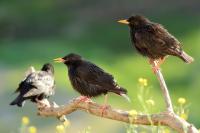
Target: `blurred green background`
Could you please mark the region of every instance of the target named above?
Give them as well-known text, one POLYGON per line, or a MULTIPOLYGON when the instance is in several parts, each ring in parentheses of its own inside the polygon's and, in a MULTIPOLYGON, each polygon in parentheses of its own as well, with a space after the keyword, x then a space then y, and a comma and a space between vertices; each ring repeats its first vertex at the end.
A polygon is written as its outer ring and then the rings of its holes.
MULTIPOLYGON (((126 88, 133 103, 127 103, 124 99, 113 94, 110 95, 109 102, 113 107, 128 110, 133 109, 142 110, 137 98, 138 88, 138 78, 141 77, 147 78, 149 86, 152 86, 150 90, 150 95, 155 102, 154 112, 162 111, 165 107, 157 79, 152 72, 146 58, 139 56, 132 47, 130 40, 128 27, 117 23, 117 20, 128 17, 133 14, 142 14, 146 16, 151 20, 162 24, 183 43, 183 49, 195 58, 195 62, 189 65, 185 64, 179 58, 169 57, 162 66, 163 73, 169 88, 170 93, 174 104, 176 103, 178 97, 185 97, 190 106, 190 110, 189 121, 200 128, 200 109, 199 105, 200 85, 200 57, 199 53, 200 47, 200 4, 199 0, 184 0, 180 1, 168 0, 97 0, 21 0, 17 1, 11 0, 1 0, 0 3, 0 106, 0 131, 6 133, 13 133, 17 132, 20 126, 22 116, 27 115, 31 120, 31 124, 35 125, 40 133, 48 132, 55 133, 55 126, 60 123, 54 118, 45 118, 36 116, 36 107, 32 103, 27 102, 24 108, 10 107, 9 103, 17 96, 12 94, 24 76, 24 73, 31 64, 38 69, 46 62, 52 62, 52 59, 74 52, 79 54, 103 68, 114 75, 120 85, 126 88)), ((72 121, 68 132, 75 133, 88 126, 92 127, 91 133, 121 133, 125 132, 125 124, 110 120, 100 118, 81 112, 75 112, 67 116, 72 121)), ((57 87, 56 95, 50 99, 55 101, 59 104, 65 104, 69 100, 80 95, 72 89, 68 80, 67 73, 67 68, 61 64, 54 64, 57 87)), ((93 100, 103 104, 103 97, 99 97, 93 100)))

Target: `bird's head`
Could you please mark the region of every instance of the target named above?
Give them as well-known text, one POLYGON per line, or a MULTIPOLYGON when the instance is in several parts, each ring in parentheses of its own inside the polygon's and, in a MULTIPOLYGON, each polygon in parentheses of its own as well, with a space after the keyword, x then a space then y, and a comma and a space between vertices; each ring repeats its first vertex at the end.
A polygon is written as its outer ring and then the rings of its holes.
POLYGON ((44 64, 41 70, 44 71, 45 71, 52 74, 54 73, 54 68, 52 64, 48 63, 44 64))
POLYGON ((128 25, 131 27, 139 27, 146 24, 150 22, 148 19, 143 16, 137 15, 133 16, 132 16, 127 19, 120 20, 117 22, 128 25))
POLYGON ((82 58, 80 55, 72 53, 69 54, 61 58, 57 58, 53 60, 58 63, 63 63, 67 65, 68 67, 70 64, 74 64, 79 62, 83 59, 82 58))

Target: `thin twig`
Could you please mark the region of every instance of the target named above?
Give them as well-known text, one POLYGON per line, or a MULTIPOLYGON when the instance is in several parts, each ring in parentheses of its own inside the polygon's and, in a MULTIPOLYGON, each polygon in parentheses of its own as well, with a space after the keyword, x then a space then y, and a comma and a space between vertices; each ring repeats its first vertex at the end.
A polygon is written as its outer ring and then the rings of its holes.
MULTIPOLYGON (((160 69, 155 69, 155 73, 158 80, 160 84, 161 89, 163 94, 165 103, 166 103, 166 107, 167 111, 171 112, 172 114, 174 112, 171 100, 168 89, 163 76, 160 69)), ((158 67, 157 66, 157 62, 155 61, 153 61, 152 66, 154 68, 158 67)))

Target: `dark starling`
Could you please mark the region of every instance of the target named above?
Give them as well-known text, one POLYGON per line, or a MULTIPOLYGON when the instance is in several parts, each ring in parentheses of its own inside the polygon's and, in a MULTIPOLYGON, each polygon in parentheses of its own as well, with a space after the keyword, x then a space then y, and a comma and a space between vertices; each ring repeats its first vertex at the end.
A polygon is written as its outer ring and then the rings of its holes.
POLYGON ((37 102, 47 98, 55 93, 54 91, 55 87, 54 74, 54 68, 51 64, 47 63, 48 64, 44 64, 41 70, 42 71, 33 71, 26 75, 25 79, 19 84, 19 86, 15 92, 16 93, 20 92, 19 93, 18 97, 12 102, 11 101, 10 105, 16 105, 20 107, 24 106, 25 100, 30 100, 33 102, 37 102))
POLYGON ((117 22, 129 25, 130 29, 131 39, 137 51, 144 56, 146 56, 150 58, 150 60, 162 60, 168 55, 176 56, 180 58, 185 62, 190 64, 193 60, 193 58, 187 54, 182 50, 181 43, 173 36, 160 24, 152 22, 146 18, 142 16, 137 15, 135 16, 131 16, 130 18, 123 20, 117 22))
POLYGON ((54 62, 63 62, 68 68, 68 75, 71 83, 74 89, 80 93, 83 96, 89 97, 89 98, 98 96, 103 94, 107 94, 108 92, 112 92, 119 95, 125 97, 128 101, 129 99, 127 95, 126 96, 127 90, 119 86, 118 85, 114 79, 113 76, 106 72, 105 71, 94 64, 81 58, 81 56, 76 54, 71 53, 62 58, 53 59, 56 61, 54 62))

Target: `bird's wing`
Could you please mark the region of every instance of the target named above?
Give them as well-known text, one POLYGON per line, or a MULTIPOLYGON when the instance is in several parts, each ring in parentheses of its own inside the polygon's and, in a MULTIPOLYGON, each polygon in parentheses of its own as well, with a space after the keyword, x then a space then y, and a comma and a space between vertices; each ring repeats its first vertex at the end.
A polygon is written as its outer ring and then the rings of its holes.
POLYGON ((159 43, 155 43, 155 47, 158 47, 162 49, 164 53, 165 51, 167 55, 168 54, 175 54, 175 55, 180 53, 182 51, 181 44, 178 40, 165 29, 162 25, 154 23, 153 25, 152 23, 151 29, 154 34, 152 35, 155 35, 151 38, 155 41, 159 43))
POLYGON ((180 42, 172 35, 165 29, 161 26, 160 31, 161 31, 165 34, 167 35, 162 36, 162 40, 165 41, 166 45, 168 45, 168 50, 166 51, 168 54, 172 54, 176 55, 182 53, 182 46, 180 42), (168 53, 169 52, 171 53, 168 53))
POLYGON ((40 71, 37 76, 35 82, 31 83, 38 88, 41 86, 42 87, 49 87, 47 88, 52 87, 53 87, 54 83, 54 79, 53 75, 50 75, 49 73, 42 71, 40 71))
POLYGON ((107 73, 102 69, 97 66, 96 65, 89 62, 85 62, 87 63, 84 63, 84 65, 80 66, 77 70, 78 75, 81 80, 83 80, 88 83, 94 85, 98 86, 102 86, 106 88, 112 88, 117 85, 116 84, 116 83, 112 75, 111 75, 107 73))
POLYGON ((32 88, 32 89, 27 92, 27 93, 22 96, 25 97, 29 97, 39 95, 44 92, 42 92, 42 91, 35 88, 32 88))
POLYGON ((54 95, 55 93, 56 84, 54 80, 54 85, 51 87, 49 91, 49 95, 54 95))
POLYGON ((15 92, 16 93, 20 91, 21 87, 22 85, 23 87, 23 85, 27 78, 28 79, 29 78, 31 74, 36 72, 35 68, 32 66, 31 65, 25 73, 25 75, 24 79, 20 82, 18 87, 15 92))
POLYGON ((42 71, 38 71, 38 72, 33 73, 30 75, 29 75, 25 81, 32 86, 34 86, 24 95, 25 97, 30 96, 37 95, 42 93, 51 94, 51 91, 53 90, 51 90, 54 85, 54 77, 51 75, 47 73, 42 71))

